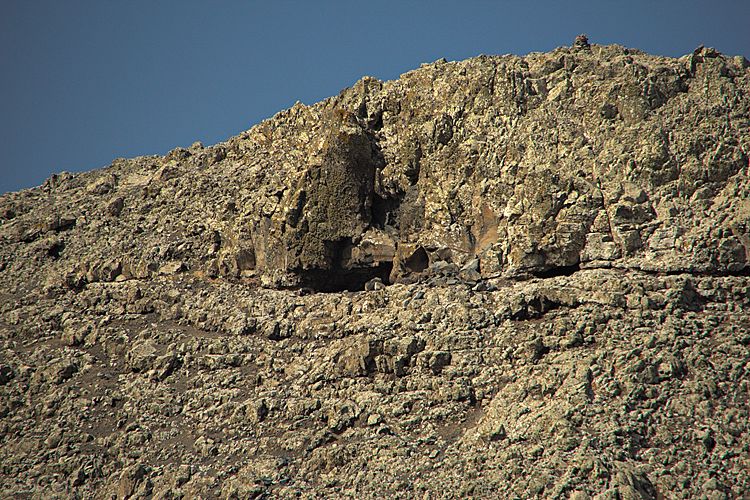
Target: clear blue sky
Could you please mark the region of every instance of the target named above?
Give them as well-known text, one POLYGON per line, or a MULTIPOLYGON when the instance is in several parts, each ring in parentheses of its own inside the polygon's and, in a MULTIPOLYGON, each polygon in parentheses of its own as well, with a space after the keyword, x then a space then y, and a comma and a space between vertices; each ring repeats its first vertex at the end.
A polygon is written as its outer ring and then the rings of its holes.
POLYGON ((0 0, 0 193, 37 185, 53 172, 89 170, 109 164, 114 158, 164 153, 176 146, 187 146, 197 139, 208 145, 230 137, 299 100, 308 104, 337 93, 366 74, 386 80, 440 57, 455 60, 482 54, 523 54, 571 44, 576 34, 587 33, 592 43, 616 43, 663 55, 680 56, 705 43, 727 54, 750 56, 750 0, 512 1, 278 1, 46 0, 0 0))

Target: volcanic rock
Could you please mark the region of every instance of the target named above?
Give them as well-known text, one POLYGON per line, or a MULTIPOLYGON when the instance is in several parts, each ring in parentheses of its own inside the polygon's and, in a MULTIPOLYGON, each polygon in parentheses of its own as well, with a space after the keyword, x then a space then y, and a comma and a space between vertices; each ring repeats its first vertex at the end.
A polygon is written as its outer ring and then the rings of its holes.
POLYGON ((387 83, 366 76, 338 95, 309 106, 300 103, 218 145, 177 148, 166 155, 119 159, 100 171, 55 174, 38 188, 0 195, 0 496, 45 498, 450 497, 643 498, 740 498, 750 490, 750 265, 750 63, 704 47, 676 60, 614 45, 601 47, 580 36, 573 46, 525 56, 482 56, 459 62, 435 61, 387 83))

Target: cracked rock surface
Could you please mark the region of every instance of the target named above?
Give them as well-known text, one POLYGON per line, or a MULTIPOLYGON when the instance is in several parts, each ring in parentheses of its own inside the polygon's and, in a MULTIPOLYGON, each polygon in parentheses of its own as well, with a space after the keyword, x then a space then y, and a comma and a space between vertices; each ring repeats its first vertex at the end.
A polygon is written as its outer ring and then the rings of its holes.
POLYGON ((104 169, 78 174, 58 173, 37 188, 0 196, 0 497, 39 498, 487 497, 606 498, 742 498, 750 489, 750 162, 750 62, 702 47, 678 60, 581 40, 570 48, 519 56, 483 56, 459 62, 436 61, 386 83, 366 77, 338 95, 311 106, 299 104, 218 145, 175 149, 166 156, 117 160, 104 169))

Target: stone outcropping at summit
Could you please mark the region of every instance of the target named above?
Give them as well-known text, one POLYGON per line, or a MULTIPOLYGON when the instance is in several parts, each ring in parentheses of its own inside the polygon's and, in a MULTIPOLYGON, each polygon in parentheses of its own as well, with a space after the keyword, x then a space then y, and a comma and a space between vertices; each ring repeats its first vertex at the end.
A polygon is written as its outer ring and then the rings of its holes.
POLYGON ((116 160, 103 170, 53 176, 38 187, 0 197, 0 496, 224 497, 307 496, 493 497, 500 490, 519 497, 582 498, 738 498, 750 489, 750 385, 750 62, 703 47, 681 58, 658 57, 618 46, 599 46, 580 36, 572 47, 522 56, 482 56, 458 62, 435 61, 385 83, 367 76, 337 95, 309 107, 299 103, 223 143, 174 149, 168 155, 116 160))

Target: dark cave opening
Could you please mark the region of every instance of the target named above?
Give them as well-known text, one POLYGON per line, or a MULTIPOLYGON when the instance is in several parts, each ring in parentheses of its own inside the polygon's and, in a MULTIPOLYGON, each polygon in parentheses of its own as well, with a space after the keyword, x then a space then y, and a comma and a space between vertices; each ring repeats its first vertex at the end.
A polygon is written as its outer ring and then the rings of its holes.
POLYGON ((311 291, 328 293, 350 291, 364 291, 366 283, 376 278, 380 279, 384 285, 389 284, 389 279, 393 266, 393 261, 370 262, 355 264, 350 261, 350 251, 353 246, 352 238, 346 237, 337 240, 325 242, 330 260, 331 268, 313 268, 299 271, 300 287, 311 291))
POLYGON ((346 269, 342 268, 338 268, 330 270, 318 269, 307 270, 302 273, 301 280, 301 288, 324 293, 364 291, 366 282, 379 277, 384 284, 389 284, 388 280, 393 266, 392 262, 382 262, 377 265, 370 267, 346 269))

